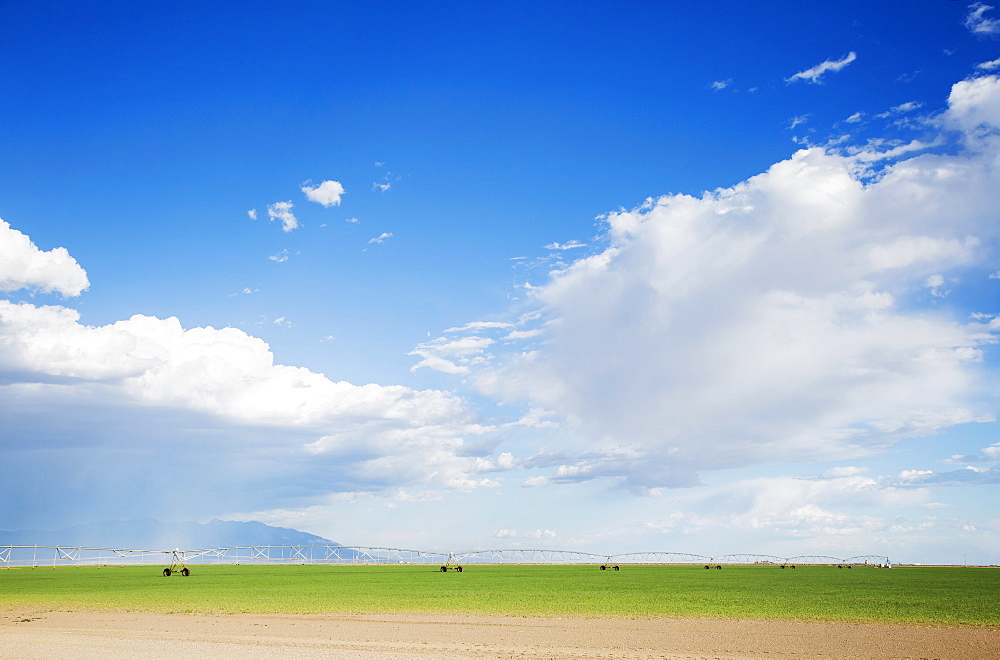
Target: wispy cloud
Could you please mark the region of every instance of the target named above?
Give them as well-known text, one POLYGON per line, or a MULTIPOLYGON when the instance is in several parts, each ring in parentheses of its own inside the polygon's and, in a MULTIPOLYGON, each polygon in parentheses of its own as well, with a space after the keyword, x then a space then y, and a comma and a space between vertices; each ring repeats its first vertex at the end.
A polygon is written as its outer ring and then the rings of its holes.
POLYGON ((267 257, 268 259, 277 263, 283 263, 287 261, 289 257, 290 253, 288 249, 283 249, 275 254, 267 257))
POLYGON ((411 367, 411 371, 428 368, 445 373, 458 374, 468 373, 470 365, 482 362, 486 358, 485 353, 486 349, 494 343, 493 339, 476 336, 468 336, 455 339, 442 337, 419 345, 407 355, 421 357, 420 361, 411 367))
POLYGON ((714 81, 710 84, 710 88, 716 91, 720 91, 730 86, 733 82, 731 78, 724 80, 714 81))
POLYGON ((878 118, 884 119, 896 115, 909 113, 919 109, 925 105, 921 102, 915 101, 911 101, 891 107, 888 111, 874 115, 878 118))
MULTIPOLYGON (((399 181, 402 178, 390 171, 385 171, 381 181, 372 182, 372 190, 376 192, 384 193, 390 190, 393 184, 399 181)), ((385 163, 377 162, 375 167, 381 167, 385 163)))
POLYGON ((485 330, 489 329, 506 328, 514 327, 512 323, 495 321, 477 321, 465 324, 461 326, 448 328, 443 333, 448 333, 485 330))
POLYGON ((992 18, 988 18, 984 15, 995 8, 980 2, 976 2, 968 6, 970 11, 965 20, 965 25, 973 34, 982 35, 991 35, 1000 34, 1000 20, 992 18))
POLYGON ((805 114, 794 117, 789 120, 789 129, 793 129, 800 125, 807 123, 811 115, 809 114, 805 114))
POLYGON ((558 250, 563 251, 585 247, 587 245, 576 240, 571 240, 570 242, 564 243, 553 242, 545 246, 545 249, 552 250, 558 250))
POLYGON ((381 244, 394 235, 390 232, 384 232, 376 237, 371 238, 368 242, 369 245, 374 244, 381 244))
POLYGON ((817 65, 786 78, 786 82, 795 82, 799 80, 805 80, 813 84, 817 84, 821 82, 821 78, 826 74, 830 72, 838 72, 857 59, 856 53, 852 51, 839 60, 827 60, 817 65))

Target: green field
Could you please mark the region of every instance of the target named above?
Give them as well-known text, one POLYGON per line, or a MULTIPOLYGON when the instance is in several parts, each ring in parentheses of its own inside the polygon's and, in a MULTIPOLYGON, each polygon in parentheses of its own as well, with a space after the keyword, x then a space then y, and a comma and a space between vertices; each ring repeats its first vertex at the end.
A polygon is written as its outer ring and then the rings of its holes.
POLYGON ((468 565, 464 573, 442 573, 430 566, 250 566, 210 565, 192 567, 190 577, 160 575, 161 567, 99 567, 21 568, 0 570, 0 609, 62 610, 83 609, 193 613, 457 613, 524 616, 643 617, 719 617, 951 625, 1000 626, 1000 568, 927 567, 883 569, 858 567, 848 570, 827 566, 802 566, 786 571, 774 566, 728 566, 721 571, 689 566, 626 565, 619 571, 600 571, 594 566, 503 565, 468 565))

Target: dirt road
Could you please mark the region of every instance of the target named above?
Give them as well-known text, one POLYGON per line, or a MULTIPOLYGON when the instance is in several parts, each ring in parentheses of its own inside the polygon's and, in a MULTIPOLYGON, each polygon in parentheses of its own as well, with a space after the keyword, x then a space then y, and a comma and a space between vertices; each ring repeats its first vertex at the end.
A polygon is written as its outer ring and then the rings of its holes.
POLYGON ((245 658, 293 657, 298 658, 419 659, 498 658, 643 658, 956 658, 971 659, 1000 658, 1000 630, 705 619, 641 619, 521 618, 426 615, 202 615, 96 612, 1 612, 0 617, 0 658, 245 658))

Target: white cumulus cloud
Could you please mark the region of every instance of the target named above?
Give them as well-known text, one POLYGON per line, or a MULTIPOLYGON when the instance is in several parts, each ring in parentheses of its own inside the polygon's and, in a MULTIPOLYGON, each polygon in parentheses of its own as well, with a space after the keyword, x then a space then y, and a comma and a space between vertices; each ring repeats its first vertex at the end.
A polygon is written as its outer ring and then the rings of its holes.
MULTIPOLYGON (((0 300, 0 442, 8 450, 7 459, 36 467, 48 448, 59 447, 61 455, 74 456, 72 479, 91 495, 80 500, 80 508, 113 494, 126 483, 143 482, 146 505, 184 500, 190 516, 205 508, 233 507, 241 499, 271 506, 342 491, 382 491, 408 485, 464 491, 497 484, 476 474, 510 469, 514 459, 507 453, 484 465, 481 453, 466 451, 465 442, 486 432, 459 397, 447 392, 378 384, 354 385, 303 368, 277 364, 267 343, 236 328, 183 327, 178 319, 138 315, 110 324, 93 326, 82 323, 79 312, 67 307, 0 300), (225 481, 227 501, 212 503, 185 494, 215 492, 225 481), (109 460, 116 466, 110 473, 99 467, 109 460)), ((21 267, 4 281, 76 294, 87 282, 81 268, 62 250, 41 254, 25 236, 4 226, 0 236, 5 253, 19 257, 2 263, 21 267)), ((9 474, 0 494, 6 497, 27 485, 19 468, 17 481, 9 474)), ((73 515, 75 504, 68 502, 59 509, 73 515)), ((48 473, 58 474, 61 468, 48 464, 48 473)), ((285 318, 276 318, 274 324, 289 325, 285 318)))
POLYGON ((294 204, 290 201, 272 203, 267 208, 270 220, 281 220, 283 231, 290 232, 298 227, 298 221, 292 211, 294 204))
POLYGON ((69 254, 65 248, 58 247, 48 251, 42 251, 23 233, 11 227, 9 223, 0 219, 0 291, 9 292, 24 289, 36 290, 46 293, 58 293, 65 297, 78 296, 89 287, 89 282, 85 271, 69 254))
POLYGON ((745 182, 701 196, 667 195, 605 217, 607 248, 554 272, 548 281, 528 290, 543 314, 535 326, 544 331, 531 350, 494 344, 489 360, 466 364, 469 379, 488 395, 551 411, 571 429, 572 441, 524 463, 548 474, 528 479, 525 484, 564 483, 604 477, 625 479, 633 488, 694 484, 697 471, 765 462, 858 457, 902 439, 993 418, 982 408, 982 346, 997 341, 998 325, 990 315, 969 319, 943 308, 920 309, 913 296, 929 287, 941 296, 955 269, 995 265, 1000 201, 999 79, 992 76, 955 84, 941 125, 964 132, 965 148, 958 154, 924 152, 885 166, 873 177, 862 159, 814 148, 803 150, 745 182))
POLYGON ((982 127, 990 127, 995 131, 1000 125, 1000 77, 993 74, 959 82, 953 86, 949 99, 949 108, 945 119, 961 130, 972 131, 982 127))
POLYGON ((342 184, 336 181, 330 180, 326 180, 315 186, 308 185, 308 182, 302 185, 301 189, 306 196, 308 200, 318 203, 326 207, 339 206, 341 202, 341 197, 345 194, 345 190, 342 184))

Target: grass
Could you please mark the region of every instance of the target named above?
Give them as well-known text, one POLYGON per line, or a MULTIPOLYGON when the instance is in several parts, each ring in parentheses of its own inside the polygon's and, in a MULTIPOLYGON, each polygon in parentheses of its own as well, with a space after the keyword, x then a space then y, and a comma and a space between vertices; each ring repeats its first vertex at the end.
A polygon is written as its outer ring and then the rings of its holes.
POLYGON ((599 571, 596 566, 470 565, 464 573, 441 573, 431 566, 266 566, 192 565, 190 577, 161 577, 159 567, 100 567, 20 568, 0 571, 0 608, 43 610, 87 609, 195 613, 455 613, 521 616, 646 617, 709 617, 977 626, 1000 626, 1000 569, 947 567, 896 568, 889 570, 861 567, 847 570, 826 566, 801 566, 794 570, 782 570, 775 566, 729 566, 722 570, 705 570, 700 567, 627 565, 620 571, 599 571))

